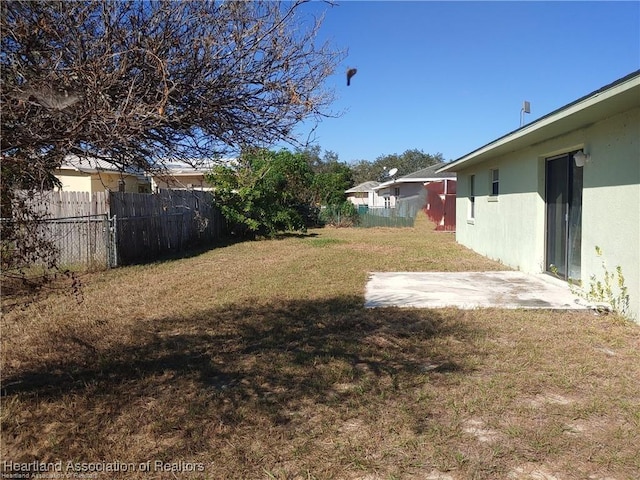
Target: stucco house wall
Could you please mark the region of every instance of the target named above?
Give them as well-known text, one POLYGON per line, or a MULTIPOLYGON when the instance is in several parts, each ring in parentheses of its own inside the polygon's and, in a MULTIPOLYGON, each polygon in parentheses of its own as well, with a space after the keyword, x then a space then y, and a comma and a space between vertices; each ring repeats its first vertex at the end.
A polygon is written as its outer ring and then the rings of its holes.
POLYGON ((544 184, 544 172, 542 162, 538 162, 534 152, 519 152, 512 155, 500 157, 490 161, 488 165, 480 164, 466 170, 458 172, 456 207, 456 237, 459 242, 482 254, 512 267, 531 272, 540 272, 543 266, 544 252, 544 229, 538 226, 544 223, 544 190, 540 191, 544 184), (490 195, 491 187, 490 175, 491 169, 498 169, 500 175, 499 194, 496 198, 490 195), (475 176, 475 218, 471 218, 470 209, 470 198, 471 175, 475 176), (495 222, 498 217, 501 221, 495 222))
POLYGON ((138 193, 141 186, 149 185, 145 182, 141 182, 139 178, 133 175, 125 175, 121 177, 120 174, 105 172, 85 172, 69 170, 58 170, 55 175, 60 181, 63 186, 59 189, 63 191, 96 192, 102 192, 106 190, 115 191, 119 191, 119 182, 121 178, 125 183, 125 192, 138 193))
POLYGON ((424 183, 420 182, 421 183, 408 183, 396 185, 399 189, 399 195, 397 196, 397 200, 399 198, 424 194, 423 189, 424 191, 424 183))
POLYGON ((396 204, 397 198, 395 194, 395 188, 388 186, 384 186, 376 189, 374 197, 374 202, 373 206, 383 208, 395 208, 396 204))
MULTIPOLYGON (((120 190, 120 180, 124 181, 124 191, 130 193, 149 193, 163 189, 180 189, 213 190, 206 180, 206 175, 216 163, 208 160, 201 160, 189 162, 183 161, 163 161, 164 171, 157 173, 148 173, 132 168, 121 172, 111 163, 98 159, 69 156, 55 174, 62 183, 62 191, 81 191, 94 192, 107 190, 116 191, 120 190)), ((224 159, 223 162, 233 162, 233 159, 224 159)))
POLYGON ((150 181, 142 172, 131 169, 122 172, 111 164, 102 160, 91 157, 81 158, 70 154, 58 169, 53 174, 61 181, 61 191, 96 192, 104 192, 105 190, 120 191, 120 180, 124 181, 124 191, 132 193, 143 193, 150 192, 150 181))
POLYGON ((213 190, 213 186, 207 181, 207 176, 216 165, 226 164, 231 165, 237 163, 237 160, 232 158, 227 158, 218 160, 210 159, 188 159, 184 160, 172 159, 165 159, 162 161, 163 171, 153 172, 150 174, 151 188, 154 192, 165 189, 171 189, 180 190, 189 189, 207 191, 213 190))
POLYGON ((453 173, 439 173, 438 171, 445 163, 438 163, 430 166, 404 176, 384 182, 374 188, 379 199, 380 206, 385 206, 385 198, 388 198, 389 208, 395 208, 399 200, 404 198, 419 197, 424 197, 426 202, 426 196, 425 186, 432 182, 447 180, 455 182, 457 176, 453 173))
MULTIPOLYGON (((583 288, 588 290, 593 281, 592 276, 601 281, 604 277, 603 261, 609 273, 614 273, 617 266, 621 267, 630 298, 631 317, 640 322, 640 75, 631 81, 636 83, 626 93, 625 101, 615 105, 615 95, 606 101, 610 108, 599 107, 603 115, 575 129, 546 135, 547 139, 528 143, 522 140, 513 151, 503 153, 509 148, 495 148, 498 154, 479 152, 480 161, 473 161, 473 152, 453 170, 458 172, 457 199, 457 240, 476 251, 516 269, 532 273, 548 271, 549 267, 546 263, 546 226, 545 171, 547 159, 557 155, 582 150, 590 156, 583 168, 581 249, 580 254, 580 278, 583 288), (494 168, 499 170, 499 195, 491 196, 491 172, 494 168), (472 174, 475 178, 475 218, 471 218, 470 188, 472 174), (602 256, 597 256, 596 247, 602 251, 602 256)), ((597 105, 597 94, 591 105, 597 105)))
POLYGON ((355 192, 347 194, 347 200, 351 202, 354 206, 362 206, 360 205, 367 206, 372 203, 372 198, 373 192, 355 192))
MULTIPOLYGON (((585 165, 583 199, 582 264, 584 271, 602 278, 603 273, 602 262, 605 261, 608 270, 613 272, 616 266, 621 266, 631 298, 631 306, 635 313, 635 319, 640 322, 640 118, 640 107, 613 118, 594 127, 587 132, 587 138, 591 138, 591 161, 585 165), (597 256, 595 250, 596 245, 603 251, 601 258, 597 256)), ((583 274, 583 282, 589 283, 589 279, 583 274)))
POLYGON ((60 190, 65 191, 93 192, 91 175, 81 172, 69 170, 58 170, 55 174, 56 178, 61 182, 61 186, 60 190))
POLYGON ((385 197, 389 198, 389 208, 396 208, 398 201, 404 198, 419 196, 426 196, 424 181, 419 180, 412 183, 397 183, 381 188, 376 192, 379 199, 377 202, 378 206, 385 206, 384 199, 385 197))

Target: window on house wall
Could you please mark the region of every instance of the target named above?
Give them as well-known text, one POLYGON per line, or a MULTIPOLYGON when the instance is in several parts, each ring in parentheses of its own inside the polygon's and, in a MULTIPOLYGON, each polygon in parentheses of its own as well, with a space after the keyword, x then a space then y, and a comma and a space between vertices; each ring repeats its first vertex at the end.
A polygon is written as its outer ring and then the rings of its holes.
POLYGON ((499 170, 497 169, 492 169, 491 172, 491 196, 498 196, 499 194, 499 170))
POLYGON ((475 175, 470 175, 469 182, 469 194, 470 204, 469 215, 469 219, 475 219, 475 175))
POLYGON ((400 195, 400 189, 399 187, 395 187, 394 190, 394 195, 395 197, 399 197, 400 195))
POLYGON ((391 201, 390 197, 385 197, 384 200, 384 208, 390 208, 391 206, 391 201))

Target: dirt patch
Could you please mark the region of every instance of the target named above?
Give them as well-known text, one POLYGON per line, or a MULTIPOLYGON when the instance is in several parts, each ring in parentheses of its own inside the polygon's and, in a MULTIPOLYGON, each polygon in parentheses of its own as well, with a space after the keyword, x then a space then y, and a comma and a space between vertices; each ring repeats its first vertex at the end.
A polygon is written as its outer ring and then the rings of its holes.
POLYGON ((487 428, 485 422, 479 419, 473 419, 466 421, 463 425, 463 431, 476 437, 478 441, 483 442, 495 442, 500 435, 498 431, 487 428))
POLYGON ((516 467, 508 473, 507 478, 515 480, 562 480, 563 477, 557 476, 549 471, 546 467, 533 464, 527 464, 516 467))
POLYGON ((557 394, 548 393, 546 394, 540 394, 535 396, 535 397, 524 400, 524 403, 534 408, 541 408, 547 405, 569 405, 575 401, 564 396, 557 394))

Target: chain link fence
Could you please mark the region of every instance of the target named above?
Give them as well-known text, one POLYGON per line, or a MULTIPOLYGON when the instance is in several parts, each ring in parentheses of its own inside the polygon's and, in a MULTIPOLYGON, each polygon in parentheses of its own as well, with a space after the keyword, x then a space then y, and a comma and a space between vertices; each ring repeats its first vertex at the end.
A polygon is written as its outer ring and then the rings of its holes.
POLYGON ((366 228, 373 227, 413 227, 418 213, 425 205, 426 201, 426 189, 425 192, 418 195, 397 199, 395 208, 370 207, 365 211, 359 212, 357 226, 366 228))
POLYGON ((23 265, 15 266, 20 268, 32 265, 55 265, 61 267, 81 266, 91 269, 107 268, 156 260, 164 255, 179 253, 193 247, 213 244, 222 237, 226 226, 220 212, 215 206, 210 193, 197 191, 164 191, 153 195, 117 192, 47 192, 29 201, 31 209, 34 213, 31 218, 14 218, 2 219, 2 232, 12 232, 14 236, 4 235, 1 242, 3 260, 20 258, 23 265))

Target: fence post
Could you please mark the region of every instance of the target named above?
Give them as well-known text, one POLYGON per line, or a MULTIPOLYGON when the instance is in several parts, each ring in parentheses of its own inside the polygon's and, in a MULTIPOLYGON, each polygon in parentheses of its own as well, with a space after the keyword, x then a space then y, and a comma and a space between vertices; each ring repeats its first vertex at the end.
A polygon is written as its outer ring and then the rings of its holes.
POLYGON ((117 236, 117 216, 115 215, 110 218, 108 216, 108 222, 109 228, 107 229, 109 250, 111 259, 110 257, 109 267, 114 268, 118 266, 117 236))
POLYGON ((86 237, 87 241, 86 248, 87 261, 84 263, 89 264, 94 262, 94 258, 93 256, 95 249, 92 241, 91 222, 91 216, 87 216, 86 227, 86 237))

